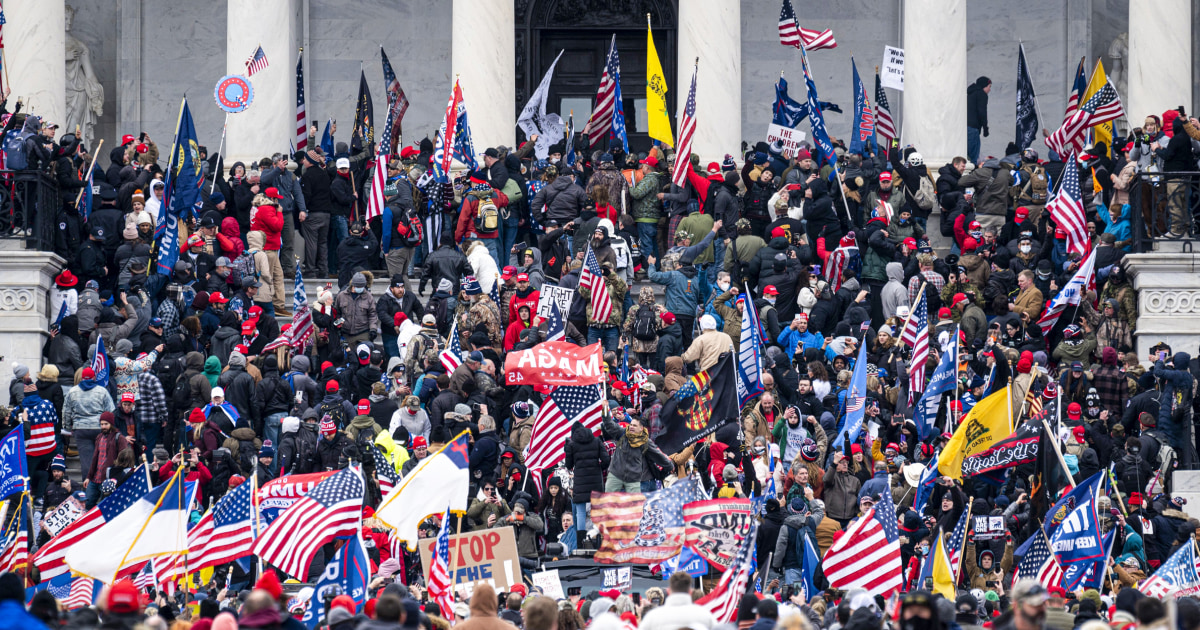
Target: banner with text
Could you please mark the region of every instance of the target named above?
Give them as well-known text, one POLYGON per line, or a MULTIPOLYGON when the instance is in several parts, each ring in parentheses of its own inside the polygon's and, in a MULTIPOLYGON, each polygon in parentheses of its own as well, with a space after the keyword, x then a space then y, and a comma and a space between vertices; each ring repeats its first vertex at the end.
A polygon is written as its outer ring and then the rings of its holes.
POLYGON ((604 377, 602 366, 602 345, 597 343, 581 348, 569 342, 548 341, 539 344, 531 349, 508 353, 505 362, 505 384, 510 385, 544 385, 548 386, 569 385, 586 385, 600 383, 604 377))
POLYGON ((782 155, 787 158, 794 156, 801 146, 806 137, 805 133, 799 130, 772 123, 768 127, 766 138, 767 144, 774 144, 777 140, 782 144, 783 148, 782 155))
POLYGON ((712 565, 719 567, 722 571, 726 570, 733 561, 744 537, 749 534, 754 516, 750 499, 738 499, 718 499, 691 502, 683 506, 685 529, 685 545, 691 548, 712 565))
POLYGON ((885 46, 882 69, 880 75, 881 86, 895 89, 900 91, 904 91, 904 79, 905 53, 903 49, 896 48, 889 46, 885 46))

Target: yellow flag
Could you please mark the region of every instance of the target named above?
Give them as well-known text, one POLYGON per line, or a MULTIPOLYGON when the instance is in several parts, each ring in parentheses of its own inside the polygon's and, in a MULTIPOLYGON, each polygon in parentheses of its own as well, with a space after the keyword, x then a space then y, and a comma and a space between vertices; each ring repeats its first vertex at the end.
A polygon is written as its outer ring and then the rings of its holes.
POLYGON ((956 598, 956 589, 955 568, 951 564, 949 554, 945 548, 943 536, 945 532, 940 532, 935 542, 932 573, 933 581, 933 592, 942 594, 948 599, 956 598))
POLYGON ((670 146, 674 146, 672 131, 666 103, 667 84, 655 46, 651 30, 649 26, 649 15, 648 19, 647 42, 646 87, 648 130, 648 136, 670 146))
POLYGON ((1009 409, 1010 387, 1007 386, 980 401, 965 416, 938 459, 938 469, 941 474, 958 480, 962 480, 962 461, 966 457, 988 449, 995 443, 1007 437, 1011 432, 1009 409))
MULTIPOLYGON (((1097 64, 1092 74, 1084 95, 1081 105, 1094 95, 1106 85, 1108 81, 1101 60, 1098 59, 1097 64)), ((1112 156, 1113 126, 1111 121, 1092 127, 1093 139, 1093 143, 1104 142, 1109 152, 1107 155, 1112 156)))

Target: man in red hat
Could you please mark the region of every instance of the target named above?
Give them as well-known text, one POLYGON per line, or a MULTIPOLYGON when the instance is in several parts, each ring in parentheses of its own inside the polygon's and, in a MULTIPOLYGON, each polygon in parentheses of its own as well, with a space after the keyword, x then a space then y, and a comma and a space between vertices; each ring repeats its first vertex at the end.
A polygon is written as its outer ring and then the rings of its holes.
POLYGON ((79 279, 68 269, 64 269, 55 279, 55 283, 50 292, 51 319, 55 322, 66 316, 75 314, 78 310, 78 303, 79 299, 77 287, 79 279))
POLYGON ((515 275, 516 285, 516 289, 511 298, 507 312, 507 322, 513 322, 518 320, 517 310, 522 306, 528 306, 533 313, 536 313, 538 303, 540 299, 540 292, 531 285, 528 273, 521 272, 515 275))

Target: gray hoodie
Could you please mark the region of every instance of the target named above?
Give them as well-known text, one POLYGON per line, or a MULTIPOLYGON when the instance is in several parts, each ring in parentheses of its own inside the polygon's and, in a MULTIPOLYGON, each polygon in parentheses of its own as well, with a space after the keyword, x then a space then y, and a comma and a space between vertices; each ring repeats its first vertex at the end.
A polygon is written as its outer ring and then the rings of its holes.
POLYGON ((896 315, 896 311, 899 306, 910 306, 908 293, 903 283, 904 273, 903 266, 898 262, 888 262, 885 268, 888 280, 881 292, 882 311, 885 318, 890 318, 896 315))

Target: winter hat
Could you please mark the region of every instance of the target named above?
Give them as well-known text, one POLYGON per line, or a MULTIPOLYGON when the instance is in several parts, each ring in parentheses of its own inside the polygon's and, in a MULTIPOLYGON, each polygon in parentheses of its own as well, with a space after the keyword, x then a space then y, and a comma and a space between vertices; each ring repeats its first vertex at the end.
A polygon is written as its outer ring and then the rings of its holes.
POLYGON ((52 471, 57 469, 65 472, 66 470, 65 458, 61 454, 57 454, 53 459, 50 467, 52 471))
POLYGON ((670 312, 665 312, 660 315, 660 319, 668 326, 674 324, 676 320, 676 318, 674 314, 670 312))
POLYGON ((518 401, 512 405, 513 416, 519 419, 524 419, 529 417, 531 413, 531 407, 529 403, 525 401, 518 401))
POLYGON ((360 272, 357 272, 352 275, 351 286, 358 288, 362 288, 366 286, 366 279, 365 275, 360 272))
POLYGON ((474 276, 466 276, 461 283, 463 291, 468 295, 481 295, 483 292, 480 284, 474 276))
POLYGON ((330 415, 324 415, 319 424, 319 434, 326 436, 331 436, 338 430, 330 415))
POLYGON ((727 482, 732 482, 737 480, 738 476, 737 468, 731 464, 727 464, 722 471, 722 479, 727 482))
POLYGON ((701 317, 700 326, 702 330, 716 330, 717 326, 716 319, 712 315, 706 314, 701 317))
POLYGON ((199 407, 196 407, 189 413, 188 422, 194 424, 206 422, 206 416, 203 409, 199 407))
POLYGON ((815 462, 819 456, 819 448, 815 441, 806 437, 800 448, 800 454, 803 460, 807 462, 815 462))

